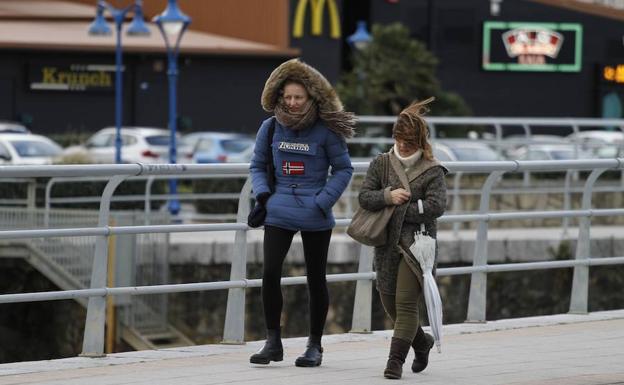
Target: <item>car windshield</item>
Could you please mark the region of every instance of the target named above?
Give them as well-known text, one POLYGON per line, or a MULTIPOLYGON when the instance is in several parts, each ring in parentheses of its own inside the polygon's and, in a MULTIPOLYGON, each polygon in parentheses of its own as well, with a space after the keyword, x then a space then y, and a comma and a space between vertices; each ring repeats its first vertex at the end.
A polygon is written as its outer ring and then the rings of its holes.
MULTIPOLYGON (((574 151, 568 150, 552 150, 551 155, 553 160, 568 160, 575 159, 574 155, 574 151)), ((580 153, 579 156, 580 158, 580 153)))
POLYGON ((170 137, 166 135, 159 135, 155 136, 148 136, 145 138, 146 142, 150 145, 159 146, 168 146, 170 143, 170 137))
POLYGON ((16 152, 22 157, 42 157, 55 156, 59 155, 63 151, 60 147, 52 143, 42 141, 24 140, 15 140, 10 142, 13 147, 14 147, 16 152))
POLYGON ((495 161, 499 160, 498 154, 492 150, 488 148, 461 147, 453 147, 452 151, 456 156, 459 161, 495 161))
POLYGON ((253 141, 246 139, 229 139, 221 141, 221 145, 224 150, 229 153, 239 153, 244 151, 253 145, 253 141))

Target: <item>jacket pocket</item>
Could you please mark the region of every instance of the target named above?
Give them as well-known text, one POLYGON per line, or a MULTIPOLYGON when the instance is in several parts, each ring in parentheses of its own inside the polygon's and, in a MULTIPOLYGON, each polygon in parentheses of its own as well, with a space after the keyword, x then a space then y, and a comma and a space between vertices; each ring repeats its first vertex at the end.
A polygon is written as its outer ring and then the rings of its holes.
POLYGON ((329 218, 326 212, 317 201, 318 195, 318 193, 313 196, 313 200, 314 204, 317 208, 322 214, 325 219, 329 218))

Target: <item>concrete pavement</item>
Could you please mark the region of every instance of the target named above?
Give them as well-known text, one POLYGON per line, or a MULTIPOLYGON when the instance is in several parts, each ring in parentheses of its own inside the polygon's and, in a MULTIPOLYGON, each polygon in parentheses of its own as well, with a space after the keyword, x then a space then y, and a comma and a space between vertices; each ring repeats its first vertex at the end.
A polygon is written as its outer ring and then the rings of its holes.
MULTIPOLYGON (((411 353, 404 368, 403 382, 423 384, 520 385, 553 385, 557 384, 588 385, 624 384, 624 310, 578 315, 562 315, 493 321, 483 324, 461 324, 444 326, 443 354, 432 352, 429 369, 419 374, 410 373, 409 363, 413 357, 411 353)), ((267 366, 256 366, 248 363, 249 355, 261 347, 261 341, 239 345, 208 345, 174 349, 113 354, 103 358, 74 358, 57 360, 6 364, 0 365, 0 385, 17 384, 74 385, 165 385, 251 384, 299 385, 324 383, 362 385, 395 383, 382 377, 391 334, 388 330, 369 334, 348 334, 327 336, 324 340, 325 353, 323 365, 318 368, 296 368, 293 360, 304 350, 305 338, 284 339, 285 361, 267 366)))

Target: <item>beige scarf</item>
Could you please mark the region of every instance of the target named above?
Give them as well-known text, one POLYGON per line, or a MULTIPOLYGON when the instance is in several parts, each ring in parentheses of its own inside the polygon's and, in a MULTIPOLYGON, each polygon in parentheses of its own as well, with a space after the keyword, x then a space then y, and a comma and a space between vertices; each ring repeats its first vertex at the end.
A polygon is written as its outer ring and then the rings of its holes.
POLYGON ((311 98, 304 107, 301 112, 290 112, 282 101, 278 101, 273 111, 278 122, 284 126, 294 130, 302 130, 313 125, 316 121, 319 118, 326 123, 328 128, 337 134, 344 138, 351 138, 355 133, 354 128, 356 120, 353 113, 342 111, 319 111, 317 103, 311 98))
POLYGON ((416 164, 422 157, 422 150, 418 150, 413 154, 409 156, 405 157, 402 157, 399 152, 395 143, 394 148, 394 153, 395 155, 402 165, 406 172, 416 164))

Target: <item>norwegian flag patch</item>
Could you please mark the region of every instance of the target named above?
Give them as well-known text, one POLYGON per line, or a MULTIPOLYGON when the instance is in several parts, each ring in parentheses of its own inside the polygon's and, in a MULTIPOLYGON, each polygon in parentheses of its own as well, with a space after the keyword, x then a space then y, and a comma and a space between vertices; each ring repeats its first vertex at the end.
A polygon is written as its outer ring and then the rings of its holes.
POLYGON ((300 161, 285 161, 285 159, 282 163, 282 169, 283 175, 304 175, 305 167, 305 166, 304 162, 300 161))

